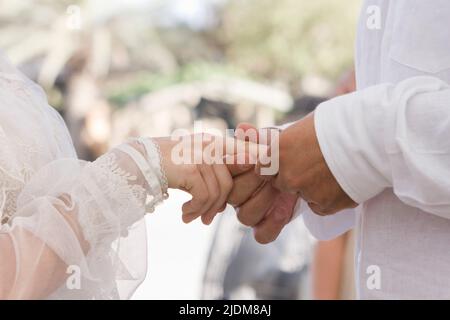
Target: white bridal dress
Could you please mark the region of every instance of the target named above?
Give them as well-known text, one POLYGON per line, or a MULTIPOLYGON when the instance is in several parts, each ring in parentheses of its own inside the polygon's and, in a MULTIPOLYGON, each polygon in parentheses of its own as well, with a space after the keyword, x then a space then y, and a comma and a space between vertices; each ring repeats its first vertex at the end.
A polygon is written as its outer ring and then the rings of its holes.
POLYGON ((114 149, 92 162, 78 160, 68 131, 61 117, 48 104, 43 90, 0 57, 0 297, 16 299, 128 299, 144 278, 147 268, 145 224, 143 220, 144 215, 166 196, 167 183, 160 165, 159 147, 150 139, 130 141, 114 149))

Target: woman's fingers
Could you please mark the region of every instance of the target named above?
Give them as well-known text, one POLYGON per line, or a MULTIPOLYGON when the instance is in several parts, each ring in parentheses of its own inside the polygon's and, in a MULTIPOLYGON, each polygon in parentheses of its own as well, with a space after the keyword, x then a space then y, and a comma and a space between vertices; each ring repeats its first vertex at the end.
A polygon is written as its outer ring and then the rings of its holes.
MULTIPOLYGON (((253 171, 254 165, 258 152, 258 145, 254 142, 238 140, 230 137, 213 137, 210 142, 202 144, 200 149, 194 147, 194 152, 199 152, 202 157, 202 164, 181 164, 189 170, 186 179, 181 179, 186 182, 180 187, 191 193, 192 199, 183 205, 183 221, 188 223, 201 216, 203 224, 210 224, 213 220, 217 213, 223 211, 226 206, 229 195, 233 193, 232 199, 236 198, 236 204, 240 204, 244 202, 252 196, 261 184, 261 180, 253 171), (216 153, 225 149, 229 152, 224 154, 226 163, 227 164, 205 161, 204 157, 208 158, 205 160, 221 158, 216 153), (241 188, 236 188, 233 192, 233 177, 238 179, 240 175, 243 177, 236 181, 242 180, 241 187, 243 186, 245 190, 240 191, 241 188), (225 139, 224 143, 217 143, 217 147, 214 139, 225 139), (234 161, 229 163, 226 160, 228 158, 234 158, 234 161), (231 152, 229 147, 230 143, 232 145, 231 152), (196 173, 190 172, 192 169, 196 173)), ((186 172, 186 168, 180 172, 183 176, 186 172)))
POLYGON ((208 189, 209 194, 202 211, 197 214, 197 217, 201 215, 202 222, 207 225, 209 221, 206 220, 206 218, 212 211, 220 195, 220 186, 214 170, 212 165, 201 164, 203 165, 198 165, 199 170, 208 189))
POLYGON ((242 140, 232 137, 224 137, 223 146, 223 155, 230 155, 247 154, 251 155, 253 159, 258 159, 258 155, 262 153, 267 153, 268 146, 255 143, 256 142, 242 140))
POLYGON ((221 212, 225 209, 228 196, 231 191, 233 185, 233 181, 229 171, 228 170, 225 165, 212 165, 213 170, 219 186, 219 191, 218 198, 214 202, 212 206, 208 211, 208 212, 202 215, 202 219, 203 223, 209 225, 213 220, 217 213, 221 212))
POLYGON ((185 223, 188 223, 196 219, 202 212, 207 210, 206 206, 209 198, 209 193, 208 188, 201 174, 196 165, 190 165, 187 170, 186 174, 185 183, 182 189, 183 189, 192 195, 192 199, 189 201, 183 204, 182 209, 183 214, 182 218, 185 223))

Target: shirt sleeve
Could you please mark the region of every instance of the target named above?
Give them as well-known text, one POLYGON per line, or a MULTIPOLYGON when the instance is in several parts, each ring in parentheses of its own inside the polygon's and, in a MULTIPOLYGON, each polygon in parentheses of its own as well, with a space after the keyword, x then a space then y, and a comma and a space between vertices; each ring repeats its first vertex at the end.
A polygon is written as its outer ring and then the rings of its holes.
POLYGON ((333 239, 354 228, 356 220, 356 209, 347 209, 331 215, 325 216, 321 216, 314 213, 304 201, 299 200, 297 205, 295 214, 302 217, 306 227, 314 238, 324 241, 333 239))
MULTIPOLYGON (((353 228, 354 228, 356 221, 356 209, 348 209, 329 216, 322 216, 315 214, 303 200, 299 199, 294 209, 294 214, 292 220, 301 217, 306 227, 313 237, 319 240, 330 240, 335 238, 353 228)), ((279 130, 284 130, 294 123, 288 123, 277 127, 279 130)))
POLYGON ((321 150, 330 169, 344 191, 357 203, 362 203, 388 188, 392 188, 396 196, 406 204, 445 218, 450 218, 450 88, 448 84, 436 78, 425 76, 407 79, 397 84, 383 84, 371 87, 361 91, 335 98, 321 104, 315 112, 315 127, 321 150))

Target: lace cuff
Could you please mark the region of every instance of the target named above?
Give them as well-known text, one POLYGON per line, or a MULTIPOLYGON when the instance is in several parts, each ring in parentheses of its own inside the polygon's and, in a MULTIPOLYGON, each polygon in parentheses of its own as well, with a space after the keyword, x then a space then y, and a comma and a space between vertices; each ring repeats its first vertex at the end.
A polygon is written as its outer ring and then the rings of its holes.
POLYGON ((153 212, 156 206, 168 197, 167 190, 167 180, 161 164, 161 157, 158 145, 150 139, 143 139, 139 138, 120 145, 87 166, 83 172, 79 189, 75 192, 76 198, 86 198, 88 193, 95 201, 88 204, 84 202, 79 204, 81 206, 90 205, 89 210, 81 210, 78 219, 86 240, 93 246, 103 243, 107 245, 113 241, 116 234, 126 236, 130 227, 142 218, 144 214, 153 212))
POLYGON ((136 138, 130 140, 129 144, 124 144, 118 147, 118 149, 128 154, 134 161, 139 168, 146 182, 146 184, 149 190, 146 199, 146 212, 151 213, 153 212, 157 204, 168 198, 167 188, 168 190, 168 183, 162 164, 162 157, 159 146, 156 142, 149 138, 136 138), (140 147, 141 151, 139 151, 135 148, 131 147, 130 143, 135 143, 140 147))

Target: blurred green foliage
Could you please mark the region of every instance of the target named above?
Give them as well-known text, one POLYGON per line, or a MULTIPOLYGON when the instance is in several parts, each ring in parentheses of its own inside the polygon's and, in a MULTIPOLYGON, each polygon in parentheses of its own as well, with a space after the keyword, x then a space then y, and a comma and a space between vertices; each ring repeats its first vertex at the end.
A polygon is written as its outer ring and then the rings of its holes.
POLYGON ((297 91, 301 86, 303 76, 314 75, 333 81, 344 71, 352 67, 356 23, 361 0, 229 0, 215 10, 217 23, 208 30, 195 31, 179 25, 169 30, 165 29, 155 30, 161 41, 160 45, 165 46, 178 63, 176 70, 172 72, 159 72, 151 69, 134 74, 130 80, 107 88, 106 94, 113 104, 120 106, 144 94, 178 83, 211 79, 211 77, 225 75, 251 78, 259 81, 280 83, 297 91))
POLYGON ((228 61, 250 72, 266 78, 275 78, 289 82, 293 82, 308 74, 316 74, 333 80, 345 69, 352 65, 356 22, 359 14, 360 0, 230 0, 224 8, 221 32, 225 44, 228 61))

